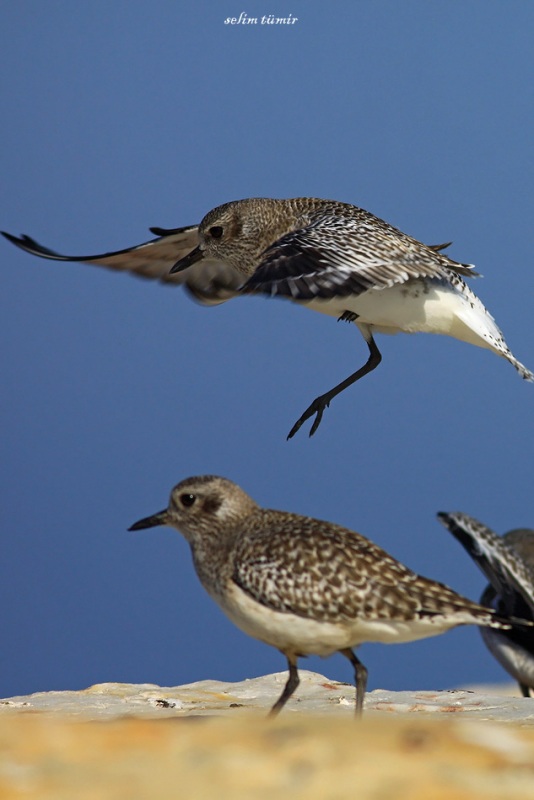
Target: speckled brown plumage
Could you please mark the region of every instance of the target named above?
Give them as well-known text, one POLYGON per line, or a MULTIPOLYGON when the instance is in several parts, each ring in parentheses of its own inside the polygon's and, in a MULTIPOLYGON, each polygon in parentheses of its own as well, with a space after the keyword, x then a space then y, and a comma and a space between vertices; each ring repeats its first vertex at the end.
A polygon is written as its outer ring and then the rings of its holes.
POLYGON ((333 524, 288 513, 257 508, 242 525, 244 534, 235 543, 233 580, 254 599, 272 609, 322 621, 336 622, 361 618, 414 620, 420 615, 441 615, 470 609, 474 615, 481 614, 480 606, 461 597, 444 585, 417 575, 366 538, 357 533, 333 524))
POLYGON ((230 618, 245 632, 277 648, 287 656, 290 679, 272 711, 279 712, 298 684, 297 659, 306 654, 328 655, 339 650, 354 665, 356 686, 356 711, 361 711, 367 675, 365 668, 351 650, 366 641, 388 642, 405 641, 436 635, 460 624, 475 624, 507 629, 511 624, 492 610, 464 598, 443 584, 417 575, 360 534, 331 523, 282 511, 263 509, 238 486, 229 480, 215 476, 202 476, 184 480, 173 489, 168 508, 133 525, 134 530, 160 525, 171 525, 180 530, 190 544, 196 571, 204 587, 230 618))
POLYGON ((252 198, 223 204, 210 211, 197 226, 168 230, 152 229, 159 237, 136 247, 95 256, 79 257, 60 256, 29 237, 4 234, 11 242, 29 252, 50 259, 86 262, 181 284, 200 302, 211 306, 245 293, 284 297, 309 308, 356 324, 370 351, 367 362, 335 387, 314 399, 292 428, 287 438, 291 438, 308 419, 314 418, 309 434, 316 432, 326 408, 335 396, 377 367, 382 358, 374 339, 374 333, 423 332, 446 335, 488 349, 507 359, 525 379, 532 380, 534 375, 513 356, 493 318, 462 278, 474 274, 471 265, 456 262, 442 252, 444 245, 427 246, 361 208, 341 202, 311 198, 276 199, 252 198))

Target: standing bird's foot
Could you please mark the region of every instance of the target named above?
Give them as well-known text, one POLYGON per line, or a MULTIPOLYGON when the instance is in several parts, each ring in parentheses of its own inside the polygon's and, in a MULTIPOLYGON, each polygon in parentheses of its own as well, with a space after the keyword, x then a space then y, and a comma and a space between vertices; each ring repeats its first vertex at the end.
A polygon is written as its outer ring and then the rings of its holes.
POLYGON ((277 716, 291 696, 292 696, 300 683, 297 666, 297 659, 293 656, 286 656, 288 664, 288 679, 281 695, 269 712, 268 717, 273 717, 277 716))
POLYGON ((350 648, 345 649, 340 651, 351 663, 354 669, 356 695, 355 696, 355 716, 357 719, 363 715, 363 706, 367 685, 368 673, 367 669, 350 648))

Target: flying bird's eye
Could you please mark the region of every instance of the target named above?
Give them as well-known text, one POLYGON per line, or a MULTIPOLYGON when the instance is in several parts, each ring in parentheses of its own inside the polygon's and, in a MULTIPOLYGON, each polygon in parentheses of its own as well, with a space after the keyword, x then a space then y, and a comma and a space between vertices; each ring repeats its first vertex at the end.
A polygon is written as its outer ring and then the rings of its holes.
POLYGON ((184 507, 190 507, 194 504, 196 500, 196 496, 193 494, 183 494, 179 497, 181 502, 184 507))
POLYGON ((223 227, 221 226, 211 226, 213 227, 209 228, 209 232, 212 237, 212 238, 219 239, 222 237, 223 233, 223 227))

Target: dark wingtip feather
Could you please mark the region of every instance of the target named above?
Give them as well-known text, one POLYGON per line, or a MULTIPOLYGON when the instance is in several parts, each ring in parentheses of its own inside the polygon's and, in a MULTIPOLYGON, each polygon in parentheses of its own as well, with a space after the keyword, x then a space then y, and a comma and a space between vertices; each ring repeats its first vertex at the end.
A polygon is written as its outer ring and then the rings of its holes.
POLYGON ((10 242, 21 249, 34 254, 53 257, 54 258, 64 258, 52 250, 41 245, 35 240, 26 234, 22 234, 18 237, 3 231, 1 231, 2 235, 10 242))

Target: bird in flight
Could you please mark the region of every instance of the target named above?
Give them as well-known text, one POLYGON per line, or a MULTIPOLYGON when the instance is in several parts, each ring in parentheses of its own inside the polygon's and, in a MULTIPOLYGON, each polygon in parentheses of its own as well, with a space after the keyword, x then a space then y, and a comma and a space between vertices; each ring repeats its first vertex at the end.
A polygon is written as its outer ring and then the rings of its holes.
POLYGON ((335 396, 377 367, 382 357, 374 338, 374 333, 422 332, 446 335, 492 351, 508 360, 525 380, 534 381, 534 374, 514 357, 494 319, 463 279, 476 274, 472 265, 455 262, 441 251, 448 245, 425 245, 365 210, 349 204, 315 198, 276 199, 254 198, 226 203, 210 211, 197 226, 172 229, 150 228, 156 238, 134 247, 92 256, 63 256, 27 237, 2 233, 11 242, 29 253, 53 260, 86 262, 182 286, 200 303, 213 306, 243 294, 258 294, 281 297, 356 325, 368 345, 369 355, 365 364, 327 392, 315 398, 293 426, 287 438, 292 438, 305 421, 315 416, 309 435, 315 434, 325 410, 335 396))

